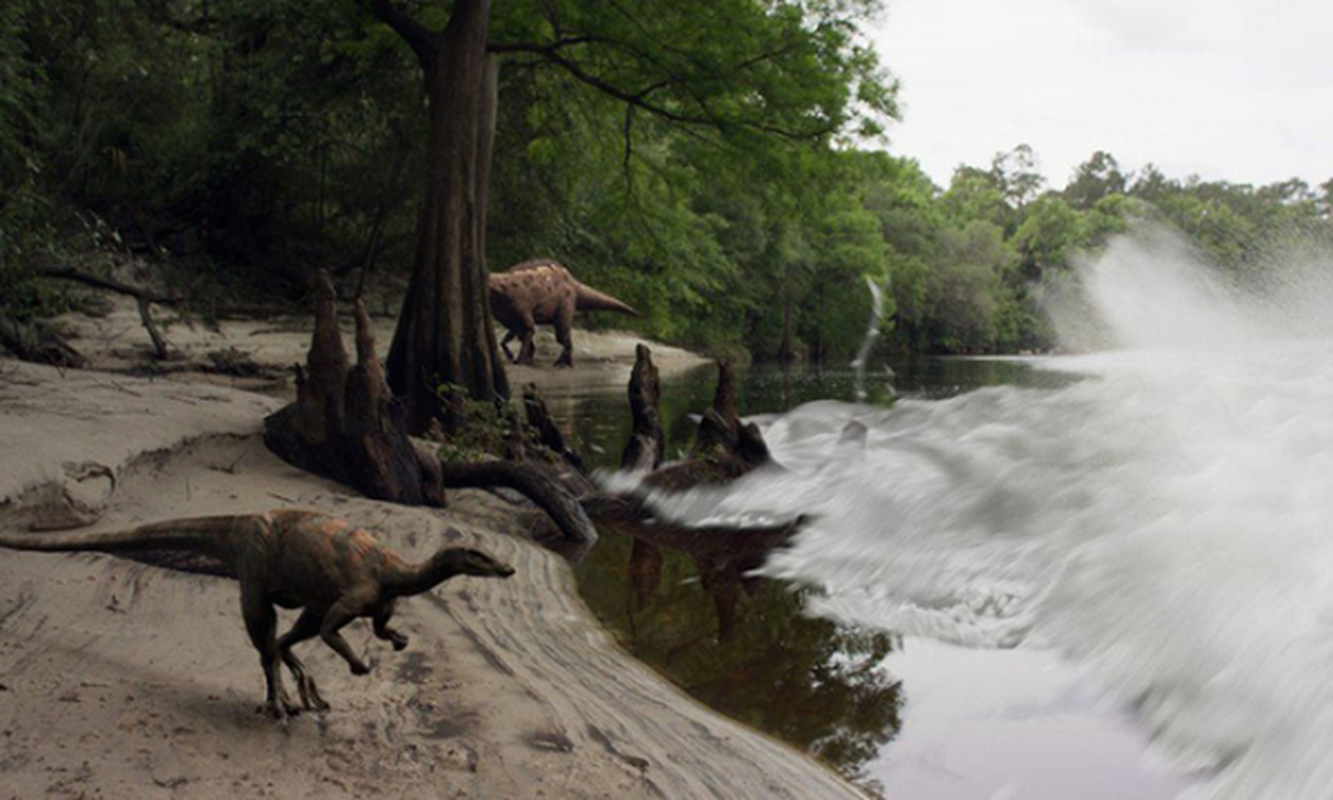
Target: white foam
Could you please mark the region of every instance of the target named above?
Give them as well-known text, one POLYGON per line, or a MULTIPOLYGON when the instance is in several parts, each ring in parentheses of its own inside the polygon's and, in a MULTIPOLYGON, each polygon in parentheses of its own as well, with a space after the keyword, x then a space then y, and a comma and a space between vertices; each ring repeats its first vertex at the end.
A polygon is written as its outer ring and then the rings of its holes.
POLYGON ((764 432, 776 457, 795 473, 755 475, 729 490, 695 494, 667 509, 686 518, 814 513, 818 522, 764 568, 771 574, 823 586, 827 595, 813 610, 855 622, 975 646, 1053 646, 1092 666, 1156 734, 1160 745, 1186 766, 1218 769, 1217 794, 1245 798, 1324 798, 1333 794, 1333 590, 1333 341, 1321 335, 1329 303, 1313 301, 1308 287, 1330 284, 1309 267, 1255 304, 1196 266, 1169 240, 1141 238, 1118 241, 1084 276, 1090 302, 1119 351, 1046 361, 1089 378, 1056 391, 993 387, 941 402, 900 402, 891 412, 835 402, 803 407, 768 423, 764 432), (864 448, 838 447, 839 433, 853 419, 869 429, 864 448))

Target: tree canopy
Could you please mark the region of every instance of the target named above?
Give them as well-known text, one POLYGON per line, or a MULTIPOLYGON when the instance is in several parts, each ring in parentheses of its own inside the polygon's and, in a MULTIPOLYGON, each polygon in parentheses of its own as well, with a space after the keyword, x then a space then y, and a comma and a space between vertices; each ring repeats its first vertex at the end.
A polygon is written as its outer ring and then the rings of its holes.
MULTIPOLYGON (((865 279, 887 284, 884 346, 906 353, 1012 352, 1052 345, 1040 308, 1041 287, 1114 234, 1143 219, 1176 227, 1222 270, 1262 270, 1266 242, 1281 236, 1327 237, 1331 187, 1294 180, 1260 187, 1169 176, 1151 165, 1131 173, 1108 152, 1094 152, 1060 190, 1048 184, 1030 147, 1002 151, 987 165, 961 165, 947 186, 937 186, 883 134, 896 115, 897 87, 861 34, 875 2, 514 2, 491 7, 485 50, 499 65, 484 256, 491 270, 540 255, 560 259, 585 281, 643 310, 641 333, 713 352, 836 362, 854 353, 872 309, 865 279)), ((431 150, 419 58, 367 0, 194 2, 187 0, 14 0, 0 11, 0 300, 10 317, 39 315, 58 308, 58 296, 30 278, 34 258, 89 251, 169 261, 207 314, 215 298, 250 292, 296 300, 313 268, 330 267, 349 294, 362 271, 410 277, 431 150)), ((457 4, 402 0, 392 5, 432 36, 441 34, 457 4)))

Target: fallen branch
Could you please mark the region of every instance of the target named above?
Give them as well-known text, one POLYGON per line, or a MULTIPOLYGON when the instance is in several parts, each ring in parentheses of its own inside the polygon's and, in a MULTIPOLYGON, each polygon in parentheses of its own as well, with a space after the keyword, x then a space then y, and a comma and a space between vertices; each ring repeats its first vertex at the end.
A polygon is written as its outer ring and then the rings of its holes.
POLYGON ((580 502, 551 477, 528 464, 497 460, 476 462, 440 462, 441 477, 444 485, 451 488, 480 488, 498 486, 508 487, 525 495, 545 511, 568 539, 582 543, 591 543, 597 540, 595 527, 580 502))
POLYGON ((142 288, 133 286, 111 279, 84 272, 68 266, 48 264, 34 266, 34 272, 42 277, 68 280, 134 297, 141 300, 167 305, 180 302, 180 298, 158 294, 142 288))
POLYGON ((140 318, 151 339, 156 357, 161 361, 168 358, 168 345, 152 319, 149 303, 171 304, 179 301, 174 298, 157 294, 144 289, 92 274, 83 272, 68 266, 46 264, 36 266, 34 270, 40 277, 67 280, 133 297, 136 299, 140 318))

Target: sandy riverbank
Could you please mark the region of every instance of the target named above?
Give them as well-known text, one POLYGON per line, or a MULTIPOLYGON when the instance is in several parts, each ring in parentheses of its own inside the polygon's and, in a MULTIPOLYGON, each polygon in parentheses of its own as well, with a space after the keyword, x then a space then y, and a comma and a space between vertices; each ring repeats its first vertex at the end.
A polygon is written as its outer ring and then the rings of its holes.
MULTIPOLYGON (((229 319, 212 328, 197 320, 185 320, 159 312, 157 322, 168 344, 171 360, 151 364, 158 378, 180 382, 202 382, 279 394, 291 390, 292 364, 304 362, 314 322, 308 313, 264 319, 229 319), (231 371, 216 371, 219 363, 232 365, 231 371)), ((587 390, 589 386, 625 386, 633 364, 635 346, 642 340, 634 334, 618 331, 574 330, 574 368, 556 370, 551 366, 561 350, 549 326, 539 326, 536 337, 536 367, 508 367, 509 381, 514 388, 535 381, 546 395, 556 399, 587 390)), ((84 313, 70 313, 56 319, 71 345, 89 360, 92 369, 120 373, 143 373, 150 365, 151 343, 133 300, 113 295, 105 298, 104 312, 95 317, 84 313)), ((651 342, 654 361, 664 375, 706 364, 708 360, 690 351, 651 342)), ((391 315, 372 316, 372 326, 380 352, 386 355, 397 319, 391 315)), ((344 319, 344 330, 350 334, 351 317, 344 319)))
MULTIPOLYGON (((382 796, 473 797, 856 797, 856 791, 807 757, 704 709, 622 652, 593 620, 577 595, 566 562, 520 537, 513 508, 484 492, 454 491, 447 512, 406 508, 370 501, 278 462, 258 440, 260 420, 281 401, 217 384, 242 381, 218 375, 211 384, 92 371, 67 372, 0 360, 0 526, 61 523, 51 515, 99 517, 92 531, 182 516, 252 512, 291 506, 327 511, 362 525, 408 556, 419 557, 446 541, 474 544, 512 563, 519 572, 510 581, 458 579, 400 606, 398 617, 412 644, 396 654, 357 623, 348 637, 375 664, 371 676, 356 679, 319 644, 303 649, 334 709, 294 720, 286 730, 256 713, 263 679, 239 618, 234 582, 175 573, 112 558, 0 552, 0 779, 4 796, 208 797, 221 796, 328 797, 382 796)), ((299 361, 307 334, 294 321, 186 335, 178 325, 166 334, 187 356, 234 346, 270 366, 299 361)), ((634 340, 575 334, 577 370, 555 373, 558 380, 619 378, 634 340)), ((109 358, 147 342, 136 318, 118 319, 87 320, 77 347, 92 356, 99 336, 109 358)), ((697 365, 699 359, 655 349, 659 363, 697 365)))

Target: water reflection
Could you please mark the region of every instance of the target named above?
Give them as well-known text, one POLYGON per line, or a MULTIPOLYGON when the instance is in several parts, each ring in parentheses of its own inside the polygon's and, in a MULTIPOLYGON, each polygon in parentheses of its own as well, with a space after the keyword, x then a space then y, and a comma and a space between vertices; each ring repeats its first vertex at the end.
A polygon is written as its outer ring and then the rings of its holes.
POLYGON ((791 537, 792 525, 741 532, 718 529, 686 530, 663 524, 605 526, 602 539, 576 570, 586 601, 633 655, 658 669, 691 695, 719 711, 818 755, 852 779, 863 779, 866 765, 900 730, 901 688, 878 666, 894 648, 894 638, 886 633, 861 631, 800 613, 807 592, 745 574, 761 563, 766 552, 791 537))

